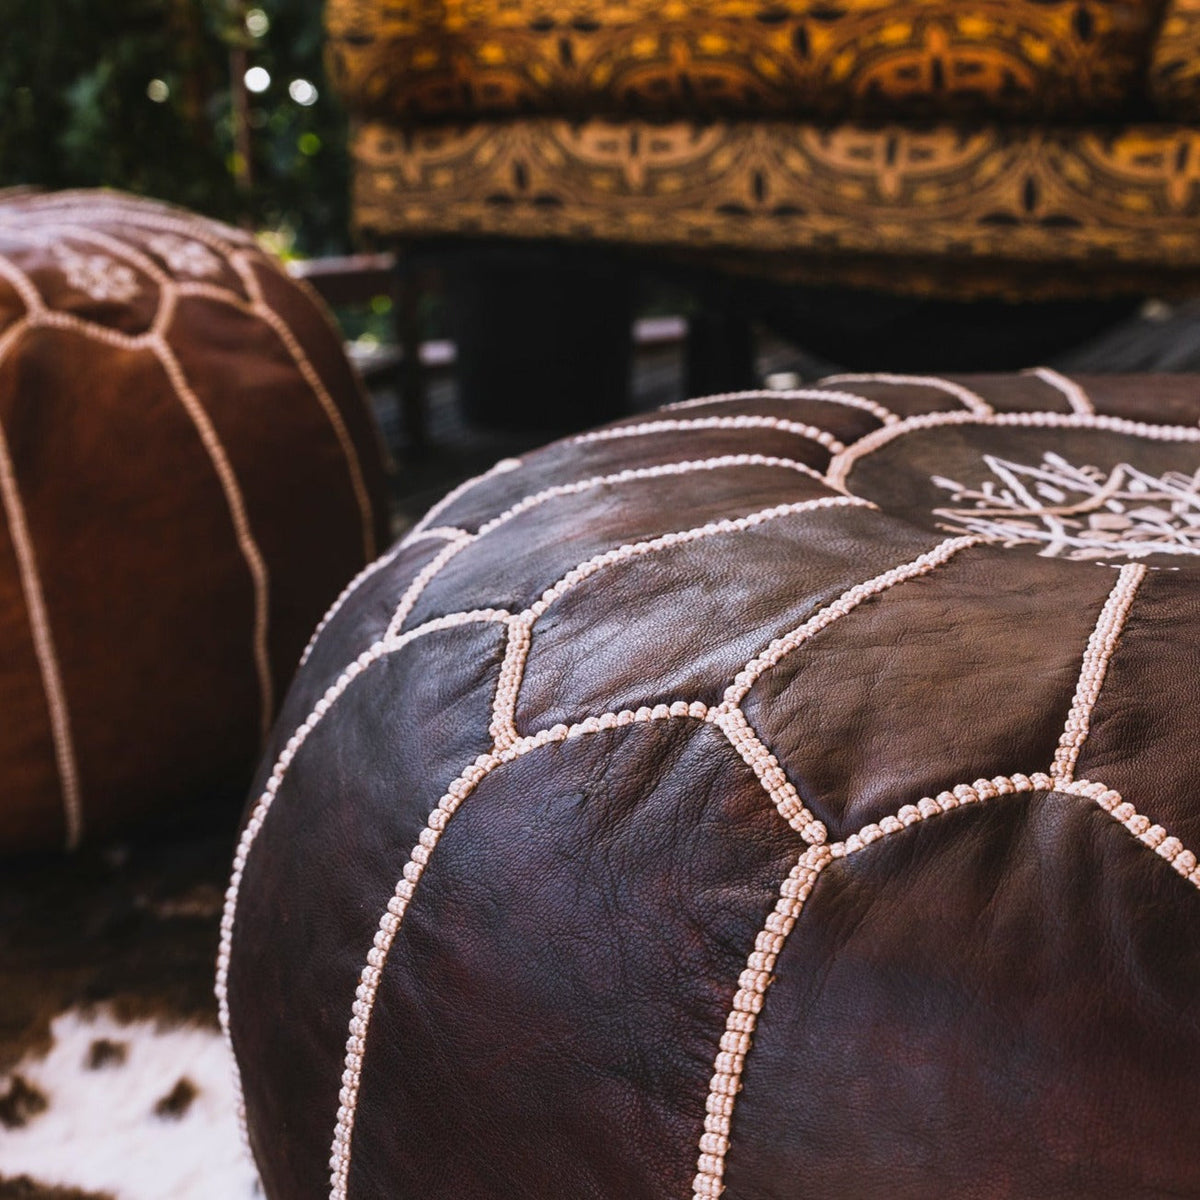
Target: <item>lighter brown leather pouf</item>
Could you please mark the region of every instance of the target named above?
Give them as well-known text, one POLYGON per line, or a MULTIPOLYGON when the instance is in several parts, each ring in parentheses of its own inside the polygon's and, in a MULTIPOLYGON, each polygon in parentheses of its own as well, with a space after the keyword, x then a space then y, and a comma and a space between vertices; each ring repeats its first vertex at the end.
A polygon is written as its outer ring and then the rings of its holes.
POLYGON ((320 308, 246 234, 166 206, 111 192, 25 193, 0 193, 0 851, 61 845, 149 812, 162 815, 191 800, 245 784, 276 702, 313 627, 347 576, 374 555, 383 517, 381 453, 361 391, 320 308))
POLYGON ((846 376, 810 390, 719 397, 611 427, 502 464, 443 503, 363 580, 325 628, 293 688, 241 836, 224 924, 218 994, 240 1067, 250 1139, 271 1200, 654 1200, 725 1195, 742 1200, 1200 1196, 1200 738, 1200 378, 1067 378, 1045 372, 959 380, 846 376))

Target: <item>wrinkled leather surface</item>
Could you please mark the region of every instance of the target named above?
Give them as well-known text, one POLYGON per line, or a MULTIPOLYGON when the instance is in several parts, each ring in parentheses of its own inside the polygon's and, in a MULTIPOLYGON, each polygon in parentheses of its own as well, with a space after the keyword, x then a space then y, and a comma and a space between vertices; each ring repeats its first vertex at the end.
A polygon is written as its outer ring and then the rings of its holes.
POLYGON ((261 744, 263 703, 255 661, 256 596, 248 559, 237 538, 230 502, 200 425, 186 410, 181 389, 189 391, 229 468, 264 574, 264 635, 273 691, 278 698, 313 627, 344 581, 375 551, 385 516, 382 461, 368 408, 326 316, 245 234, 166 206, 107 191, 0 197, 0 430, 12 471, 0 518, 0 851, 63 845, 64 799, 41 659, 35 650, 29 579, 40 589, 63 696, 85 835, 222 792, 234 796, 245 786, 261 744), (346 427, 348 456, 303 370, 262 312, 273 314, 293 339, 346 427), (18 522, 27 530, 28 562, 23 564, 13 534, 18 522), (364 506, 350 484, 349 457, 361 472, 364 506), (255 310, 246 279, 262 290, 255 310), (179 365, 179 379, 170 376, 166 355, 179 365))
POLYGON ((1136 563, 1146 566, 1108 655, 1073 775, 1117 789, 1145 824, 1073 792, 1067 776, 926 815, 832 859, 819 876, 775 960, 736 1096, 722 1184, 733 1200, 902 1197, 1200 1197, 1200 880, 1149 825, 1200 850, 1196 778, 1196 549, 1189 532, 1200 452, 1200 380, 1117 378, 1059 382, 1028 375, 957 380, 1000 414, 964 418, 966 400, 934 381, 845 380, 826 385, 914 419, 887 438, 871 406, 772 396, 727 399, 625 421, 629 435, 557 443, 475 484, 431 518, 430 526, 472 534, 515 505, 521 509, 427 572, 452 535, 417 535, 347 600, 295 682, 250 806, 258 823, 235 911, 229 996, 252 1143, 270 1200, 326 1198, 351 1004, 379 923, 420 839, 425 865, 382 962, 355 1099, 348 1200, 656 1200, 691 1196, 717 1048, 755 940, 807 843, 720 727, 690 714, 587 730, 588 716, 682 700, 714 707, 744 664, 848 595, 858 599, 753 680, 740 708, 834 844, 914 803, 983 777, 1049 774, 1071 713, 1089 642, 1136 563), (509 631, 495 618, 414 634, 427 620, 488 605, 522 611, 591 557, 642 542, 651 548, 610 558, 552 600, 534 624, 514 718, 518 737, 563 724, 564 734, 486 772, 431 842, 425 819, 464 769, 494 748, 493 708, 509 631), (655 538, 834 492, 835 488, 774 460, 542 492, 656 463, 682 464, 741 452, 806 463, 877 506, 823 506, 659 544, 655 538), (330 703, 287 768, 264 816, 259 795, 289 737, 351 660, 370 650, 407 593, 406 633, 330 703), (860 595, 852 589, 984 525, 993 530, 924 573, 860 595), (852 448, 838 463, 811 435, 784 427, 709 428, 690 421, 739 416, 822 424, 852 448), (1175 548, 1140 556, 1135 539, 1151 526, 1175 548), (1048 509, 1079 510, 1030 518, 1025 494, 1048 509), (682 427, 633 432, 663 418, 682 427), (1171 487, 1173 502, 1137 498, 1171 487))

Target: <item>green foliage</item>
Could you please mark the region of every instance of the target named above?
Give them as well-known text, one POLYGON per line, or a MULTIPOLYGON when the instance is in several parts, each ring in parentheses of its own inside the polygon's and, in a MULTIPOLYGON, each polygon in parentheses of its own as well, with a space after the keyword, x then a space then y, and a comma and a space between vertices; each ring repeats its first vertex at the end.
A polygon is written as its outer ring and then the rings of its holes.
POLYGON ((348 211, 345 118, 326 83, 321 61, 322 37, 319 0, 23 0, 0 0, 0 169, 0 186, 31 185, 46 188, 110 186, 171 201, 219 218, 277 232, 282 247, 306 253, 334 252, 346 249, 348 211), (251 67, 265 68, 272 82, 260 95, 230 85, 251 67), (248 172, 238 154, 237 91, 244 97, 245 134, 250 150, 248 172), (292 80, 308 80, 317 90, 317 102, 303 106, 288 94, 292 80), (265 14, 270 26, 262 33, 262 17, 246 15, 255 8, 265 14))

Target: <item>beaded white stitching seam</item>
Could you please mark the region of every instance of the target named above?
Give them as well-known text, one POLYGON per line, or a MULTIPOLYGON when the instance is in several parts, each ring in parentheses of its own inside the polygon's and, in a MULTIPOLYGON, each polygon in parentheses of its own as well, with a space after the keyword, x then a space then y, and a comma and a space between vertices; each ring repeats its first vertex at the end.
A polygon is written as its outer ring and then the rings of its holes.
MULTIPOLYGON (((462 550, 524 513, 549 501, 605 486, 703 471, 746 466, 764 466, 790 469, 809 476, 824 484, 824 478, 804 464, 792 460, 752 454, 741 454, 631 469, 548 488, 520 500, 481 526, 475 534, 465 533, 451 542, 423 571, 412 584, 398 607, 389 629, 392 634, 400 629, 428 584, 462 550)), ((642 553, 646 542, 607 552, 609 556, 616 554, 625 557, 633 553, 642 553)), ((863 505, 870 502, 840 495, 820 498, 863 505)), ((688 540, 697 531, 685 531, 663 536, 688 540)), ((576 567, 576 571, 590 568, 595 559, 576 567)), ((753 518, 761 519, 760 514, 752 514, 753 518)))
POLYGON ((318 623, 299 661, 299 666, 303 665, 311 655, 317 641, 330 622, 360 586, 380 570, 391 564, 402 551, 424 541, 470 539, 474 536, 464 530, 453 527, 437 527, 410 534, 384 554, 363 568, 345 587, 318 623))
POLYGON ((784 400, 811 399, 860 409, 869 413, 885 424, 895 424, 902 418, 878 402, 859 395, 838 390, 823 390, 819 388, 798 388, 777 390, 759 389, 722 393, 680 401, 665 406, 661 411, 675 411, 715 404, 752 400, 784 400))
POLYGON ((1057 790, 1091 799, 1136 838, 1170 864, 1177 873, 1200 890, 1200 868, 1197 864, 1197 855, 1183 846, 1182 842, 1148 817, 1137 812, 1132 804, 1123 800, 1120 794, 1101 783, 1084 779, 1070 782, 1057 790))
POLYGON ((463 481, 452 489, 439 501, 430 508, 423 517, 406 536, 402 541, 407 542, 430 528, 435 520, 465 494, 498 475, 508 473, 524 465, 519 458, 507 458, 499 461, 487 471, 463 481))
MULTIPOLYGON (((681 701, 591 716, 569 727, 562 723, 523 737, 515 728, 514 714, 529 654, 533 625, 554 601, 599 569, 625 559, 721 532, 733 532, 798 509, 811 509, 854 503, 850 497, 824 497, 698 528, 623 547, 594 558, 567 573, 530 608, 510 619, 508 642, 495 693, 491 728, 493 750, 477 759, 452 784, 433 811, 378 928, 352 1006, 337 1121, 330 1156, 330 1200, 346 1200, 353 1132, 367 1034, 384 963, 419 878, 449 819, 482 778, 498 766, 545 745, 638 722, 687 718, 716 724, 752 770, 781 816, 808 841, 821 845, 826 837, 825 827, 807 810, 785 773, 734 702, 709 710, 701 701, 681 701)), ((755 679, 827 624, 847 614, 870 596, 936 568, 960 550, 981 541, 976 538, 952 538, 918 558, 849 590, 787 639, 779 639, 738 673, 725 695, 731 696, 752 669, 755 674, 739 695, 743 698, 755 679)))
POLYGON ((645 722, 687 717, 702 720, 707 711, 703 704, 677 703, 602 714, 571 726, 559 724, 475 759, 450 785, 431 812, 381 919, 356 989, 349 1025, 336 1125, 330 1155, 330 1200, 346 1200, 351 1158, 351 1148, 366 1040, 384 965, 417 884, 450 819, 483 779, 498 767, 544 747, 603 730, 645 722))
POLYGON ((1049 367, 1037 367, 1028 372, 1060 393, 1066 398, 1073 412, 1086 415, 1094 414, 1095 410, 1086 392, 1079 384, 1049 367))
POLYGON ((525 611, 509 619, 509 638, 493 704, 492 735, 495 740, 492 751, 478 759, 452 785, 433 812, 380 925, 356 994, 347 1042, 343 1089, 331 1153, 331 1200, 345 1200, 351 1144, 365 1039, 382 965, 393 938, 414 885, 450 816, 479 780, 496 766, 550 743, 632 723, 678 717, 706 720, 709 711, 703 703, 682 701, 590 717, 570 727, 561 724, 522 738, 515 729, 513 716, 528 656, 531 627, 561 596, 598 571, 618 562, 718 534, 738 532, 786 515, 827 507, 866 506, 853 497, 832 496, 777 506, 741 518, 723 519, 692 529, 621 547, 593 557, 565 574, 525 611))
POLYGON ((947 426, 972 425, 1035 428, 1074 428, 1097 429, 1160 441, 1200 442, 1200 428, 1190 426, 1160 425, 1098 414, 1038 412, 1002 412, 984 416, 968 412, 938 412, 921 414, 872 432, 852 444, 833 458, 826 473, 831 486, 844 491, 848 474, 855 463, 898 437, 915 431, 947 426))
MULTIPOLYGON (((173 315, 180 288, 154 261, 130 243, 95 229, 64 223, 60 214, 55 217, 55 232, 100 247, 132 264, 155 282, 161 294, 151 329, 142 335, 131 336, 70 314, 47 309, 29 276, 5 260, 0 260, 0 270, 18 289, 30 310, 28 325, 70 329, 98 341, 124 349, 149 350, 164 368, 181 404, 195 428, 219 480, 233 524, 235 538, 250 575, 254 596, 253 655, 260 696, 260 727, 263 738, 268 732, 274 704, 268 645, 269 599, 269 572, 252 530, 240 485, 217 432, 163 334, 173 315)), ((349 468, 354 493, 362 515, 365 556, 372 557, 374 537, 370 509, 358 459, 338 410, 282 319, 266 304, 253 272, 244 262, 242 253, 213 237, 203 237, 189 225, 186 234, 211 247, 214 241, 251 296, 249 305, 231 292, 221 298, 261 317, 276 333, 332 424, 349 468)), ((16 234, 37 243, 44 236, 30 229, 17 229, 16 234)), ((138 220, 139 214, 133 210, 122 217, 133 225, 152 223, 138 220)))
POLYGON ((753 659, 739 672, 724 695, 722 709, 738 706, 764 672, 832 622, 851 611, 865 600, 907 580, 929 573, 966 548, 983 543, 986 539, 974 536, 947 539, 909 562, 890 569, 843 592, 839 597, 797 628, 772 641, 766 649, 753 659))
MULTIPOLYGON (((758 511, 741 518, 723 519, 695 529, 664 535, 651 541, 621 547, 586 561, 565 575, 542 595, 536 603, 515 618, 502 609, 476 610, 489 614, 486 619, 508 623, 511 629, 518 620, 534 621, 557 599, 572 587, 604 567, 634 555, 650 553, 702 537, 741 531, 784 516, 812 509, 846 506, 875 508, 871 503, 853 497, 828 496, 758 511)), ((232 1039, 229 1025, 228 978, 237 901, 242 876, 249 853, 297 746, 283 751, 272 775, 272 779, 257 804, 243 832, 236 852, 222 920, 215 990, 222 1029, 232 1052, 232 1039)), ((397 646, 433 627, 444 627, 441 622, 461 623, 462 618, 438 618, 402 635, 398 633, 400 625, 429 581, 436 576, 440 566, 431 572, 428 567, 406 591, 389 626, 389 634, 359 655, 346 671, 352 678, 362 670, 354 666, 389 642, 397 646)), ((331 686, 301 728, 324 717, 351 681, 347 679, 338 691, 338 683, 331 686)), ((244 1138, 248 1141, 240 1077, 235 1058, 233 1067, 235 1091, 239 1099, 239 1118, 244 1138)), ((411 544, 417 537, 433 535, 434 530, 418 526, 400 546, 411 544)), ((614 719, 618 725, 649 718, 630 713, 626 721, 624 714, 616 714, 614 719)), ((475 540, 486 527, 474 536, 455 529, 445 530, 448 536, 459 534, 463 540, 475 540)), ((434 560, 452 557, 446 553, 459 545, 458 541, 452 541, 434 560)), ((591 718, 580 726, 582 732, 592 732, 597 718, 591 718)), ((671 715, 660 707, 654 710, 645 709, 646 714, 671 715)), ((513 664, 514 670, 523 671, 524 658, 513 664)), ((440 509, 431 510, 430 518, 448 506, 449 497, 440 509)), ((460 494, 483 477, 463 484, 460 494)), ((287 743, 290 748, 298 733, 287 743)))
POLYGON ((715 1058, 693 1184, 693 1200, 713 1200, 723 1194, 725 1162, 730 1145, 731 1122, 745 1063, 779 956, 823 868, 919 821, 959 808, 1013 793, 1058 791, 1091 799, 1142 843, 1152 849, 1186 880, 1200 890, 1200 867, 1195 854, 1103 784, 1082 780, 1059 787, 1049 775, 1038 773, 1028 777, 1020 773, 964 784, 901 807, 897 813, 869 823, 841 842, 807 846, 781 888, 779 898, 767 918, 741 975, 715 1058))
MULTIPOLYGON (((30 534, 4 427, 0 422, 0 497, 12 540, 32 637, 48 711, 63 807, 66 847, 71 850, 80 842, 83 826, 82 798, 69 713, 52 631, 43 596, 35 549, 30 534)), ((26 323, 23 319, 13 324, 0 339, 0 362, 4 359, 23 333, 26 323)))
MULTIPOLYGON (((853 498, 837 496, 817 498, 754 513, 742 518, 727 519, 642 542, 625 545, 598 555, 578 565, 549 587, 535 603, 513 617, 509 624, 509 637, 496 688, 491 727, 495 750, 514 744, 522 737, 515 726, 515 712, 531 646, 532 631, 536 622, 557 599, 598 570, 629 559, 720 533, 736 532, 785 515, 831 506, 862 506, 863 502, 853 498)), ((477 536, 483 536, 490 526, 484 525, 477 536)), ((520 510, 522 502, 508 511, 520 510)), ((979 539, 956 539, 961 543, 979 539)))
POLYGON ((782 818, 810 844, 825 842, 827 829, 804 804, 796 788, 788 778, 777 758, 764 743, 750 724, 742 710, 737 707, 727 708, 723 705, 708 712, 707 720, 719 728, 740 757, 751 768, 782 818))
MULTIPOLYGON (((377 662, 431 633, 467 624, 504 622, 510 618, 506 610, 481 609, 455 613, 434 619, 398 636, 385 636, 360 653, 327 688, 312 710, 290 738, 281 752, 240 836, 235 854, 221 922, 215 988, 220 1024, 231 1048, 228 999, 228 978, 235 916, 240 887, 250 851, 292 762, 304 743, 354 681, 377 662)), ((240 1075, 235 1062, 233 1068, 236 1094, 245 1133, 240 1075)))
POLYGON ((403 547, 399 543, 390 550, 361 569, 343 589, 329 607, 316 626, 300 657, 298 665, 303 667, 321 635, 330 622, 360 586, 379 571, 392 563, 398 555, 403 547))
POLYGON ((1080 752, 1090 730, 1091 717, 1103 686, 1108 667, 1134 602, 1138 588, 1147 575, 1147 568, 1141 564, 1126 564, 1122 569, 1103 607, 1087 644, 1071 707, 1049 773, 1060 788, 1072 781, 1080 752))
POLYGON ((656 420, 603 429, 579 435, 572 439, 572 444, 584 444, 666 432, 680 432, 711 429, 771 429, 800 436, 820 444, 833 455, 840 454, 846 447, 826 430, 804 423, 769 416, 743 415, 726 417, 708 417, 656 420))
POLYGON ((269 579, 268 568, 252 531, 241 488, 223 445, 203 405, 192 389, 177 359, 165 341, 156 338, 152 347, 156 357, 166 372, 181 404, 194 425, 220 483, 230 515, 239 549, 250 573, 254 592, 253 655, 259 684, 261 713, 260 724, 262 738, 267 737, 274 709, 273 683, 268 649, 269 579))
POLYGON ((376 554, 372 504, 367 490, 358 453, 340 410, 286 322, 266 301, 253 266, 240 251, 229 257, 229 262, 243 284, 258 316, 274 331, 320 407, 335 435, 350 477, 351 488, 358 506, 362 525, 364 558, 370 561, 376 554))
POLYGON ((873 373, 859 374, 851 373, 828 376, 820 380, 820 384, 856 383, 869 382, 902 386, 922 386, 941 391, 953 396, 961 402, 968 411, 980 416, 990 415, 994 410, 979 394, 964 386, 936 376, 922 376, 887 373, 873 373))
POLYGON ((63 211, 77 210, 90 221, 142 229, 150 228, 173 232, 201 242, 225 258, 238 246, 250 247, 256 244, 252 236, 226 226, 222 230, 233 234, 232 239, 219 235, 213 222, 193 216, 186 218, 176 217, 165 211, 147 211, 144 200, 138 199, 125 203, 113 196, 98 205, 84 194, 66 204, 57 202, 70 193, 58 193, 54 196, 41 196, 38 209, 30 209, 17 213, 0 214, 0 226, 7 232, 22 232, 48 224, 56 225, 63 220, 63 211))

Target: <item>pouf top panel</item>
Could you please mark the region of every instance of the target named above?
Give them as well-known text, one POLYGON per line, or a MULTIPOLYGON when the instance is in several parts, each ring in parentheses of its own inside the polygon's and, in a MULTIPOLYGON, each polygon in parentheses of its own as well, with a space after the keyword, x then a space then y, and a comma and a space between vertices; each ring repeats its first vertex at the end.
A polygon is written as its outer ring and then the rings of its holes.
POLYGON ((1183 377, 1072 378, 1044 370, 998 377, 839 376, 804 389, 710 397, 630 419, 506 462, 451 494, 347 592, 317 636, 261 770, 237 852, 219 959, 218 998, 241 1070, 249 1134, 270 1197, 772 1197, 1197 1194, 1200 865, 1193 712, 1200 703, 1197 480, 1200 467, 1200 380, 1183 377))

